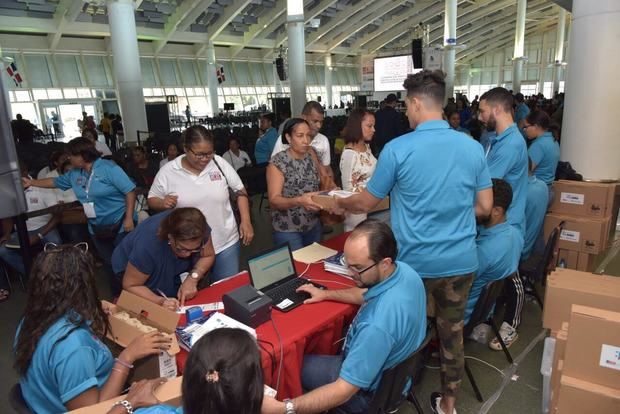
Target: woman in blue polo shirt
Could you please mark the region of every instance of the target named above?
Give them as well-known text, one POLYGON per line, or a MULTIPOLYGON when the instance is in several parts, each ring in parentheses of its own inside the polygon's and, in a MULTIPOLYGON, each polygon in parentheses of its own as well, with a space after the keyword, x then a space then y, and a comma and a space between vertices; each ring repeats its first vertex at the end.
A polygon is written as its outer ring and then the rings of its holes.
POLYGON ((134 362, 139 359, 169 348, 171 339, 157 331, 140 336, 132 342, 114 359, 110 351, 101 341, 110 328, 96 288, 92 256, 86 252, 86 242, 75 246, 65 245, 47 248, 35 259, 29 280, 28 295, 24 316, 18 328, 14 345, 15 367, 18 373, 22 393, 29 408, 38 414, 61 413, 94 404, 120 395, 134 362))
POLYGON ((113 272, 122 280, 123 288, 148 300, 175 311, 186 300, 195 296, 199 280, 211 269, 215 260, 215 253, 211 237, 211 231, 202 212, 196 208, 189 207, 168 210, 150 217, 139 225, 134 231, 127 236, 115 250, 112 257, 113 272), (183 273, 187 274, 183 281, 179 276, 183 273))
MULTIPOLYGON (((75 138, 68 143, 67 149, 70 155, 70 162, 74 168, 62 176, 38 180, 23 179, 25 188, 31 186, 49 188, 58 188, 62 190, 73 189, 77 198, 83 206, 85 214, 88 219, 88 226, 99 255, 106 265, 110 266, 112 253, 114 249, 122 240, 126 234, 134 228, 135 185, 123 170, 112 161, 100 159, 101 154, 97 151, 92 142, 85 138, 75 138)), ((120 285, 116 284, 114 278, 111 282, 113 294, 120 293, 120 285)))
POLYGON ((528 150, 528 156, 531 161, 531 170, 538 179, 546 183, 549 189, 549 206, 553 201, 553 194, 551 185, 555 179, 556 170, 560 157, 560 148, 558 143, 553 134, 553 130, 557 127, 551 123, 550 117, 543 111, 538 110, 529 113, 525 119, 525 123, 523 129, 528 139, 533 141, 528 150))

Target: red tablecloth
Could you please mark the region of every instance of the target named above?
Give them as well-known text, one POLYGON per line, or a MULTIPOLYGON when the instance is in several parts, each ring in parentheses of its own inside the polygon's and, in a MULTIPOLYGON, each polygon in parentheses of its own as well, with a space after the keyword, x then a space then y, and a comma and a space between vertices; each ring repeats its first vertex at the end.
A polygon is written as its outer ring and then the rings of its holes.
MULTIPOLYGON (((356 306, 332 302, 323 302, 318 304, 303 305, 287 313, 283 313, 276 310, 272 310, 272 318, 281 335, 284 351, 279 386, 277 390, 279 399, 296 397, 302 394, 300 374, 304 354, 335 354, 340 347, 346 328, 351 322, 357 311, 356 306)), ((257 335, 261 345, 270 351, 261 350, 263 370, 266 383, 275 389, 280 362, 280 347, 277 334, 271 321, 257 327, 257 335), (273 352, 267 343, 273 344, 273 352), (276 361, 273 367, 272 356, 276 361)), ((223 294, 236 288, 249 283, 249 276, 246 272, 200 291, 196 297, 186 304, 195 305, 221 301, 223 294)), ((322 263, 311 264, 304 276, 333 289, 344 288, 348 285, 353 286, 353 282, 343 277, 324 271, 322 263)), ((341 251, 348 232, 323 242, 325 246, 341 251)), ((188 353, 182 349, 177 357, 178 371, 182 373, 188 353)), ((308 265, 301 263, 294 263, 299 274, 303 272, 308 265)), ((180 324, 186 323, 183 315, 180 319, 180 324)))

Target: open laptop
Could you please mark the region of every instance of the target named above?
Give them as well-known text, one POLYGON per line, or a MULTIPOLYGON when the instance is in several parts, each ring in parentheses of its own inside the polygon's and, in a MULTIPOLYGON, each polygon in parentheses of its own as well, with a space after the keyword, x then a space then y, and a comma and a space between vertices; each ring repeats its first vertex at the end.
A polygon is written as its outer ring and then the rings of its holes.
POLYGON ((248 259, 248 265, 251 282, 254 287, 270 297, 273 301, 275 308, 283 312, 287 312, 302 304, 304 300, 311 296, 304 292, 296 292, 297 288, 304 284, 310 283, 323 290, 325 287, 312 282, 307 279, 298 277, 294 264, 291 250, 288 243, 284 243, 248 259))

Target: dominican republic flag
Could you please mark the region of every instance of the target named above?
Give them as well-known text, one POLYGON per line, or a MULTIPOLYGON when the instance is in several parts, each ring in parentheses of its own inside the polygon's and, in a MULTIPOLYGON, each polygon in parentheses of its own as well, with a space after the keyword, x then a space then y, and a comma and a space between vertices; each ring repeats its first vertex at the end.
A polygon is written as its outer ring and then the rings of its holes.
POLYGON ((224 82, 225 82, 225 77, 224 70, 223 66, 220 66, 216 71, 216 73, 219 85, 220 84, 224 82))
POLYGON ((20 74, 19 73, 17 68, 14 62, 13 62, 8 66, 6 68, 7 72, 11 78, 15 83, 16 86, 21 87, 21 84, 23 80, 20 74))

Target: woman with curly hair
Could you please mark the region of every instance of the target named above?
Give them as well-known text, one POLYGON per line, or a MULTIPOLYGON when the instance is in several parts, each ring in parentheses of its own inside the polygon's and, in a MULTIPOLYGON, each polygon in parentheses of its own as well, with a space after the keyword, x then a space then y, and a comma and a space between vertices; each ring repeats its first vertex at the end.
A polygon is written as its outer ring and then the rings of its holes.
POLYGON ((111 328, 98 296, 94 276, 93 258, 87 253, 85 242, 75 246, 65 245, 58 246, 48 245, 35 261, 29 279, 28 296, 25 314, 17 330, 15 345, 15 367, 20 377, 20 385, 26 402, 34 413, 60 413, 94 404, 120 395, 134 361, 170 347, 170 338, 156 331, 136 338, 115 359, 101 340, 111 328))

